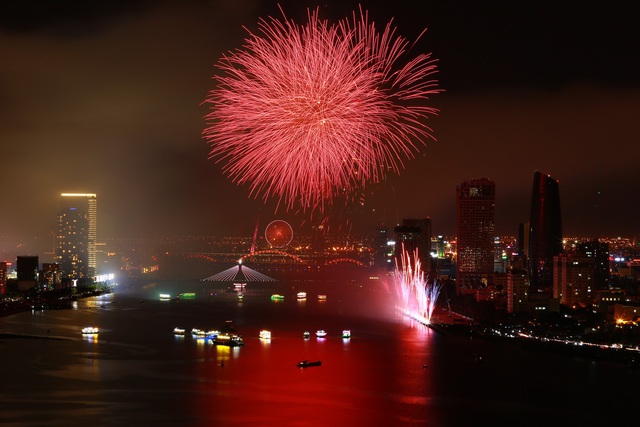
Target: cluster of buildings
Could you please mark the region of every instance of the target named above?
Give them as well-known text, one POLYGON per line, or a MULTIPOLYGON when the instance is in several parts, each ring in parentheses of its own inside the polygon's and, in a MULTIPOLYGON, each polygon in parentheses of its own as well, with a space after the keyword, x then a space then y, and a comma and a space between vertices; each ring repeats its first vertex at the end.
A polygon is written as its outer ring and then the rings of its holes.
MULTIPOLYGON (((15 268, 16 276, 15 286, 17 291, 23 291, 34 288, 41 290, 49 290, 72 287, 85 282, 93 282, 96 278, 96 257, 97 253, 96 232, 97 201, 96 194, 88 193, 62 193, 56 233, 55 237, 54 262, 40 265, 38 256, 17 256, 15 268)), ((8 261, 0 262, 0 294, 6 294, 9 280, 8 273, 10 265, 8 261)))
MULTIPOLYGON (((634 303, 638 297, 611 282, 611 273, 617 262, 611 257, 609 242, 596 240, 566 241, 563 237, 558 180, 540 172, 534 172, 529 221, 520 224, 517 238, 501 239, 495 237, 495 182, 487 178, 474 179, 463 182, 457 188, 457 233, 454 239, 445 240, 442 236, 432 237, 430 219, 406 219, 391 231, 386 228, 379 228, 378 254, 377 265, 386 264, 388 270, 394 269, 401 250, 413 253, 417 250, 423 269, 430 278, 453 283, 456 295, 473 296, 477 301, 490 300, 500 302, 509 313, 545 311, 559 311, 561 305, 573 308, 586 307, 609 312, 616 306, 634 303)), ((626 277, 640 279, 640 268, 627 260, 624 264, 626 277)), ((621 269, 615 272, 619 276, 621 269)))

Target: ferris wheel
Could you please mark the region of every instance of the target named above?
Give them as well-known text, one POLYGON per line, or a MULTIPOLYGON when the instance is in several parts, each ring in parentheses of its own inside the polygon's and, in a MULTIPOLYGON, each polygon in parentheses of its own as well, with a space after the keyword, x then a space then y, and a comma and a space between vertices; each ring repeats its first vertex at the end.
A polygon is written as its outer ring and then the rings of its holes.
POLYGON ((293 230, 290 224, 283 220, 275 220, 268 224, 265 230, 265 238, 269 245, 275 248, 283 248, 287 246, 292 241, 293 235, 293 230))

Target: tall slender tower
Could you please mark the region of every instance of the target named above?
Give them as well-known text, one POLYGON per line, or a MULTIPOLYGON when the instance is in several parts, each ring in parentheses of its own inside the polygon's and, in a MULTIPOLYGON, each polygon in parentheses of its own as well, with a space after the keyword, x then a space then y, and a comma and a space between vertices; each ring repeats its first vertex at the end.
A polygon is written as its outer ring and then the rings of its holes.
POLYGON ((562 251, 563 243, 559 190, 558 181, 540 172, 536 171, 534 175, 531 205, 528 262, 528 268, 531 286, 540 290, 550 290, 553 285, 553 257, 559 255, 562 251))
POLYGON ((61 277, 74 279, 93 278, 96 274, 96 194, 90 193, 61 193, 61 207, 58 217, 58 229, 56 239, 56 252, 55 257, 60 266, 61 277))
POLYGON ((457 268, 456 289, 458 294, 473 293, 478 289, 486 287, 492 280, 494 269, 495 206, 495 183, 487 178, 468 180, 457 187, 457 268))

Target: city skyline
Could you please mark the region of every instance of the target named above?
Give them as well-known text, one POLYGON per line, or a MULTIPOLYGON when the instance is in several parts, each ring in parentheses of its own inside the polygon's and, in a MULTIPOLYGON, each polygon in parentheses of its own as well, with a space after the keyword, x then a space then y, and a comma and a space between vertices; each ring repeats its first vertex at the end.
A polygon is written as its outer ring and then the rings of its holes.
MULTIPOLYGON (((63 7, 44 7, 42 2, 4 2, 0 15, 0 46, 9 60, 0 69, 0 136, 5 152, 2 179, 5 185, 5 207, 0 214, 0 235, 14 247, 35 236, 43 239, 53 231, 60 192, 89 192, 101 195, 99 238, 193 234, 252 234, 257 222, 263 227, 274 219, 288 219, 296 232, 311 222, 302 215, 274 211, 274 205, 248 197, 248 188, 235 185, 222 175, 220 167, 207 158, 209 149, 202 137, 206 108, 201 105, 213 84, 214 65, 223 53, 240 47, 248 29, 254 31, 260 18, 280 15, 277 3, 250 2, 239 5, 198 2, 111 2, 98 8, 67 1, 63 7)), ((322 3, 320 15, 334 21, 350 15, 360 4, 380 27, 392 19, 398 33, 413 42, 426 29, 415 45, 413 53, 432 53, 439 61, 437 78, 445 92, 432 99, 440 114, 428 121, 438 142, 429 141, 416 159, 407 162, 400 175, 390 175, 384 183, 368 188, 361 204, 331 214, 341 231, 374 231, 379 225, 393 227, 406 218, 431 218, 434 234, 455 235, 456 184, 466 180, 487 177, 496 183, 496 235, 516 235, 518 224, 529 220, 531 174, 538 170, 559 180, 565 235, 637 235, 640 209, 634 185, 635 159, 640 152, 635 135, 640 80, 632 53, 638 30, 628 5, 611 6, 606 10, 578 3, 550 9, 543 3, 526 8, 504 3, 503 7, 466 2, 446 6, 435 3, 396 2, 393 8, 381 2, 322 3)), ((304 23, 309 3, 279 2, 288 18, 304 23)))

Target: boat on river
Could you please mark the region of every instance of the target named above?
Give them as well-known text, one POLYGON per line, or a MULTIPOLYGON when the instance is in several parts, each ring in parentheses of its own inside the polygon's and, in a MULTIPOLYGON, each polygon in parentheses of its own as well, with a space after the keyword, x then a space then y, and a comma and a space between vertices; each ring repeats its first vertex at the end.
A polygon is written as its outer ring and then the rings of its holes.
POLYGON ((316 336, 319 338, 323 338, 327 336, 327 332, 325 330, 321 329, 316 331, 316 336))
POLYGON ((259 334, 260 339, 269 340, 271 339, 271 331, 267 330, 261 330, 259 334))
POLYGON ((82 330, 82 334, 85 335, 97 335, 99 332, 99 328, 95 327, 84 327, 82 330))
POLYGON ((220 345, 232 347, 241 346, 245 345, 242 336, 235 334, 224 332, 222 332, 211 338, 211 341, 216 345, 220 345))
POLYGON ((303 368, 317 366, 321 366, 321 361, 315 361, 303 360, 297 363, 297 365, 298 367, 303 368))

